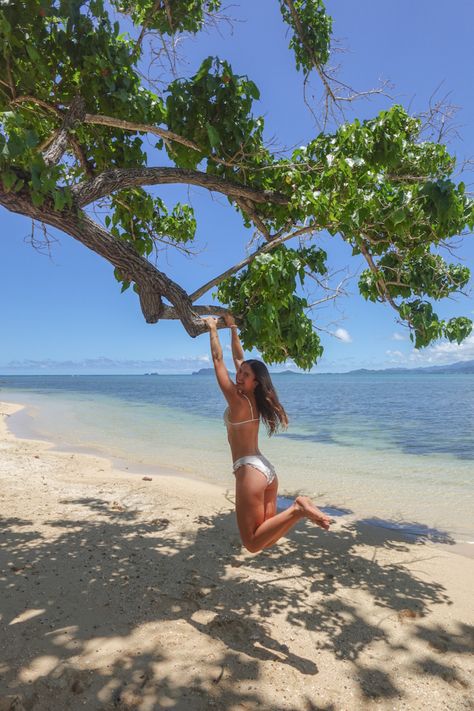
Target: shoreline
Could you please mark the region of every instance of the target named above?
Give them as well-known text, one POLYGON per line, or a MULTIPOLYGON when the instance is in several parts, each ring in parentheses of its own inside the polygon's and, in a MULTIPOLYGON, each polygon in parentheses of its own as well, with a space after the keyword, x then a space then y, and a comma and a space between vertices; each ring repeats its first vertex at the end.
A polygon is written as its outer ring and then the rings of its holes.
MULTIPOLYGON (((93 457, 106 460, 114 470, 134 476, 168 476, 206 483, 219 489, 227 490, 226 485, 213 482, 208 482, 189 472, 184 469, 170 467, 164 464, 146 464, 116 456, 110 452, 98 450, 93 447, 81 446, 70 443, 62 445, 54 442, 54 437, 52 433, 43 435, 33 432, 31 426, 27 423, 14 423, 6 422, 9 433, 18 440, 33 441, 46 445, 54 452, 65 454, 83 455, 87 457, 93 457)), ((12 414, 15 418, 28 408, 28 404, 24 404, 2 401, 0 397, 0 408, 6 404, 16 406, 16 411, 12 414)))
MULTIPOLYGON (((98 448, 76 445, 72 443, 60 444, 54 443, 54 433, 39 435, 34 432, 34 425, 27 421, 18 421, 18 417, 23 411, 27 417, 34 419, 27 413, 28 403, 15 403, 7 401, 16 408, 14 420, 6 425, 13 436, 21 440, 34 441, 47 444, 53 452, 103 458, 114 469, 133 476, 166 476, 209 485, 215 487, 218 492, 227 492, 233 489, 233 478, 226 482, 206 479, 188 468, 173 467, 163 463, 152 464, 139 462, 135 459, 116 456, 111 451, 102 451, 98 448)), ((458 533, 422 523, 415 524, 402 520, 380 517, 377 513, 365 516, 356 510, 329 504, 325 505, 316 501, 321 509, 329 515, 333 516, 338 523, 354 523, 388 531, 388 534, 398 534, 410 541, 419 540, 442 546, 449 545, 451 552, 474 559, 474 532, 470 535, 464 534, 462 539, 457 538, 458 533)), ((281 493, 278 498, 278 509, 289 506, 292 498, 301 493, 300 489, 294 491, 280 484, 281 493)))
POLYGON ((59 452, 43 441, 18 439, 9 432, 6 422, 16 409, 12 404, 0 404, 0 477, 1 519, 0 632, 3 642, 0 654, 0 709, 36 711, 75 710, 102 711, 152 711, 159 708, 233 711, 258 708, 274 711, 305 711, 309 708, 330 708, 336 711, 364 711, 374 704, 385 711, 446 711, 472 707, 472 680, 474 676, 474 618, 472 607, 474 560, 452 554, 452 546, 438 545, 353 521, 339 521, 330 533, 301 521, 281 543, 255 556, 241 549, 230 490, 186 477, 155 476, 147 482, 135 474, 115 470, 107 458, 59 452))

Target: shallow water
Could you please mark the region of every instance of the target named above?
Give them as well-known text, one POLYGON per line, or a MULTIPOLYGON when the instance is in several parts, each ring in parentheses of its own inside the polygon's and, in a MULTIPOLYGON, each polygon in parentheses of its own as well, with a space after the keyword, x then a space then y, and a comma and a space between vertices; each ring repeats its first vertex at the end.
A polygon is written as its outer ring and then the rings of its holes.
MULTIPOLYGON (((281 494, 304 492, 316 497, 319 503, 336 511, 351 512, 358 518, 433 537, 447 533, 458 540, 474 540, 474 438, 472 426, 474 411, 474 379, 471 375, 372 374, 368 375, 282 375, 273 378, 290 418, 290 430, 270 439, 262 437, 261 448, 278 470, 281 494)), ((28 409, 9 419, 15 433, 53 440, 59 448, 96 452, 117 459, 128 468, 153 471, 155 467, 170 467, 199 478, 232 487, 233 482, 222 414, 225 404, 212 376, 1 376, 0 399, 28 404, 28 409)))

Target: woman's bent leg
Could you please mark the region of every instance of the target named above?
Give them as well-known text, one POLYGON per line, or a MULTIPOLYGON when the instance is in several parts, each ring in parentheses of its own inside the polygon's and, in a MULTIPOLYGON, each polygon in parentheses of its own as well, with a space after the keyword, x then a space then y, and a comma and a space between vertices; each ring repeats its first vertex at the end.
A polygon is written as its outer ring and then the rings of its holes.
MULTIPOLYGON (((278 483, 278 479, 276 475, 271 483, 266 488, 264 492, 264 519, 265 521, 275 516, 277 512, 278 483)), ((277 537, 268 542, 264 547, 267 548, 273 545, 281 536, 277 536, 277 537)))
POLYGON ((264 491, 264 521, 274 516, 277 512, 278 479, 276 475, 271 483, 267 485, 264 491))
POLYGON ((313 506, 309 500, 299 496, 289 508, 268 518, 265 515, 265 492, 268 487, 266 478, 262 473, 247 464, 236 471, 236 509, 238 526, 243 544, 251 552, 256 552, 273 544, 289 531, 301 518, 309 517, 324 528, 329 528, 330 519, 313 506))

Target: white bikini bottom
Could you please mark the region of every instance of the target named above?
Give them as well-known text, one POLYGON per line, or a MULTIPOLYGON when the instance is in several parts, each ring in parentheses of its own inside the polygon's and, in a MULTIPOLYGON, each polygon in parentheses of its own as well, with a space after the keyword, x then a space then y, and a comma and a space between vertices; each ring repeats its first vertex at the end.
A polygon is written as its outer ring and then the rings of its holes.
POLYGON ((272 483, 276 476, 276 472, 272 464, 267 458, 260 454, 256 455, 250 455, 242 457, 233 462, 233 471, 235 475, 239 468, 245 465, 251 466, 264 474, 267 480, 268 485, 272 483))

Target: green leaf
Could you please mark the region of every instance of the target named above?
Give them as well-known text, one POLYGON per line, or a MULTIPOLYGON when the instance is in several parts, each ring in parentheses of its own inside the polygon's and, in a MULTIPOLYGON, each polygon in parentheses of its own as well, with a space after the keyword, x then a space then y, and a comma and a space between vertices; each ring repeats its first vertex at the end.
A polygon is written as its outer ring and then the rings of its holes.
POLYGON ((212 149, 218 147, 221 143, 221 139, 217 130, 212 126, 208 123, 206 125, 207 132, 212 149))
POLYGON ((26 44, 26 49, 28 54, 30 58, 33 62, 38 62, 42 59, 41 58, 38 52, 33 45, 29 44, 26 44))
POLYGON ((6 191, 6 192, 10 192, 15 184, 17 179, 16 174, 11 171, 4 171, 1 175, 1 180, 6 191))
POLYGON ((247 88, 250 95, 253 99, 258 100, 260 99, 260 92, 258 88, 254 82, 252 81, 248 81, 247 84, 247 88))
POLYGON ((56 190, 53 195, 54 199, 54 209, 57 211, 62 211, 65 206, 67 202, 67 199, 65 194, 64 191, 60 190, 56 190))

